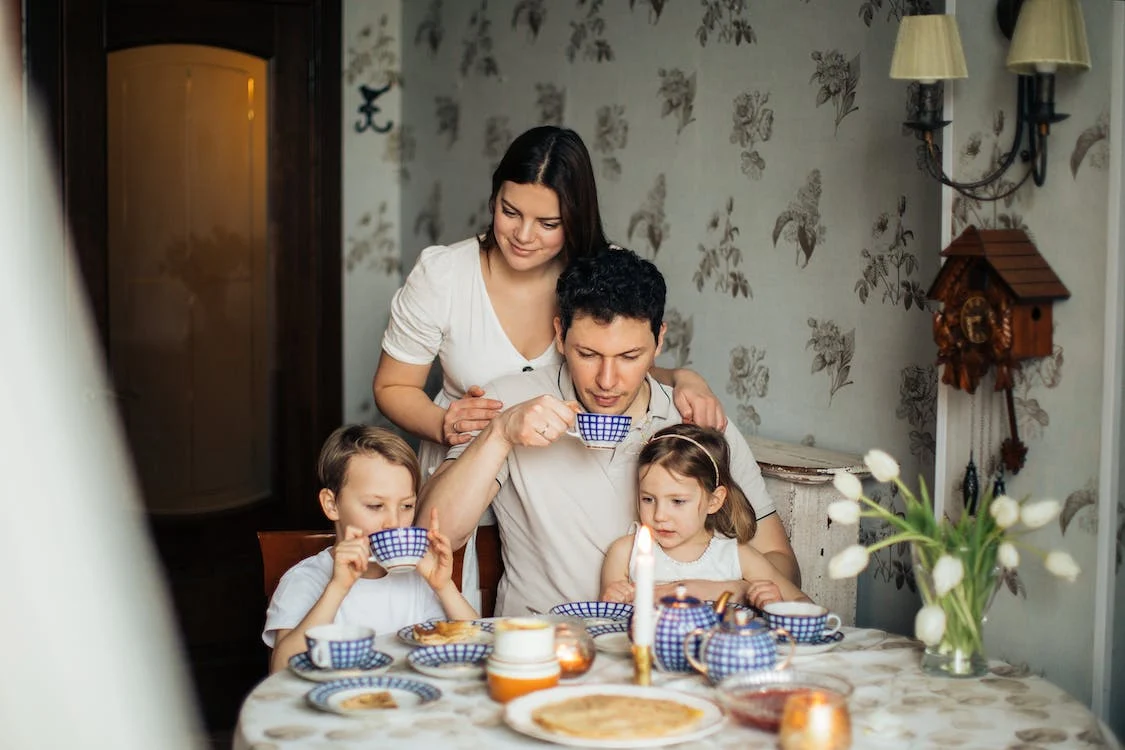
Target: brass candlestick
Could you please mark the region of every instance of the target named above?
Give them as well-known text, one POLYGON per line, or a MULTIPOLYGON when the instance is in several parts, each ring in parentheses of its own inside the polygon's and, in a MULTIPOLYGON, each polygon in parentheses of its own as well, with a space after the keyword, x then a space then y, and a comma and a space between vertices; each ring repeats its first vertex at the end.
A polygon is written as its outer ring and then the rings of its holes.
POLYGON ((631 646, 634 664, 634 682, 636 685, 647 686, 651 686, 652 652, 652 646, 631 646))

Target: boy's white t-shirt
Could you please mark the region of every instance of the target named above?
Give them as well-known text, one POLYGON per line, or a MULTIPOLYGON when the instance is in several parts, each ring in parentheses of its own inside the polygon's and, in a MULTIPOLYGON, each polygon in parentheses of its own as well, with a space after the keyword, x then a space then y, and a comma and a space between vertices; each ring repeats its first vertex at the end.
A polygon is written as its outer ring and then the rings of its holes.
MULTIPOLYGON (((444 619, 446 615, 435 593, 421 576, 412 571, 404 574, 395 574, 376 579, 358 579, 341 604, 333 622, 373 627, 377 636, 396 632, 403 627, 435 618, 444 619)), ((316 555, 306 558, 286 572, 279 582, 268 608, 262 638, 266 645, 273 649, 276 639, 276 631, 296 627, 322 595, 332 576, 334 562, 329 548, 316 555)))

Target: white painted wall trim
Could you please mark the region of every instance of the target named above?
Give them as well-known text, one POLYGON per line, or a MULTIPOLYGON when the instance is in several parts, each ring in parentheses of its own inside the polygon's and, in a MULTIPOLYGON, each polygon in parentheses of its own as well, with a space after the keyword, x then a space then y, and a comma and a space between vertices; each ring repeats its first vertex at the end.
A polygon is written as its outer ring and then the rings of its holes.
POLYGON ((1102 720, 1108 719, 1112 684, 1112 663, 1115 598, 1115 551, 1117 520, 1117 501, 1121 493, 1119 461, 1122 455, 1122 390, 1125 385, 1125 295, 1125 214, 1123 210, 1125 171, 1125 36, 1120 31, 1125 28, 1125 2, 1114 2, 1113 6, 1111 64, 1110 131, 1109 135, 1110 161, 1107 213, 1106 301, 1105 306, 1101 443, 1098 501, 1098 527, 1095 580, 1095 605, 1092 686, 1092 711, 1102 720))

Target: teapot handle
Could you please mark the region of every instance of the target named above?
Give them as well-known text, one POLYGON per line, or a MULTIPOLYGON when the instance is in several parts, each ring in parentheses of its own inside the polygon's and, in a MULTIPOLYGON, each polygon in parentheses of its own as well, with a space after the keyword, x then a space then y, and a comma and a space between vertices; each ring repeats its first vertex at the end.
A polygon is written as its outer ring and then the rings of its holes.
POLYGON ((695 647, 695 640, 702 639, 699 647, 701 653, 712 635, 712 631, 701 628, 697 628, 685 634, 683 642, 683 648, 685 656, 693 668, 705 676, 709 675, 706 665, 694 656, 695 647))
POLYGON ((729 600, 733 594, 731 591, 727 590, 722 592, 718 598, 714 602, 712 606, 713 611, 722 619, 729 600))
POLYGON ((773 631, 775 639, 780 635, 784 635, 789 645, 789 651, 780 665, 775 665, 774 670, 779 671, 787 668, 796 653, 796 640, 785 628, 775 628, 773 631))

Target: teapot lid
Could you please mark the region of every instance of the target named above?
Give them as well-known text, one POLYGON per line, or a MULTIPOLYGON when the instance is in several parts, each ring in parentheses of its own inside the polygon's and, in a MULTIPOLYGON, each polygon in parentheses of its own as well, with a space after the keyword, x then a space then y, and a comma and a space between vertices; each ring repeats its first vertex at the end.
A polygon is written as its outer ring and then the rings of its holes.
POLYGON ((699 606, 703 603, 698 598, 688 595, 685 585, 677 585, 675 589, 675 594, 661 598, 661 604, 668 608, 679 609, 686 609, 699 606))
POLYGON ((742 609, 728 609, 726 615, 719 624, 723 632, 745 635, 755 634, 764 628, 757 620, 752 619, 752 615, 749 611, 742 609))

